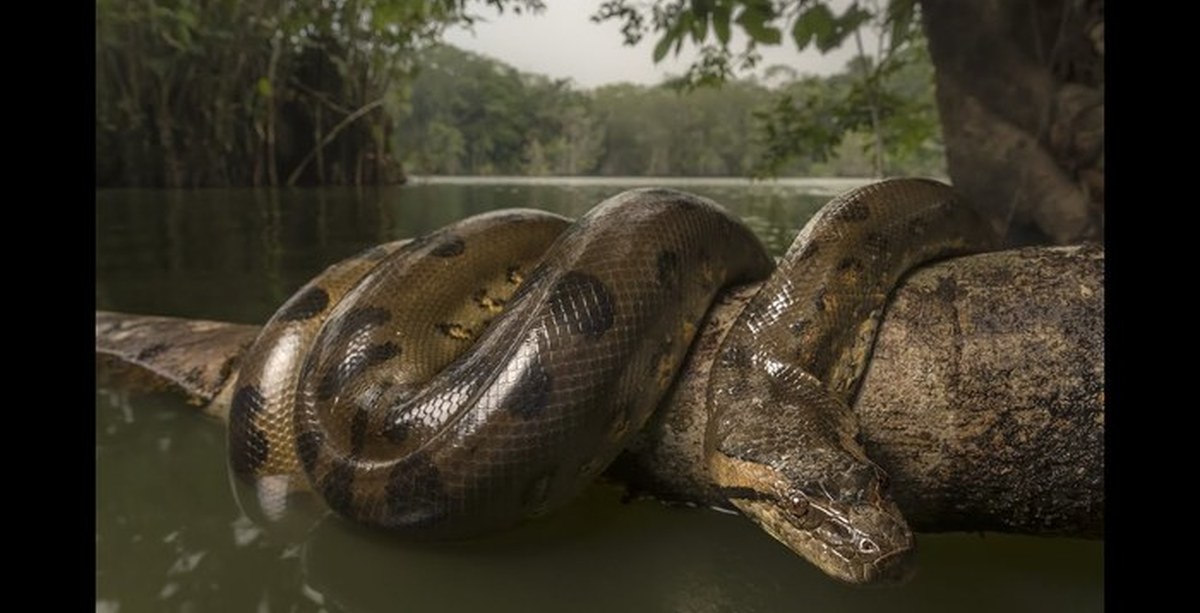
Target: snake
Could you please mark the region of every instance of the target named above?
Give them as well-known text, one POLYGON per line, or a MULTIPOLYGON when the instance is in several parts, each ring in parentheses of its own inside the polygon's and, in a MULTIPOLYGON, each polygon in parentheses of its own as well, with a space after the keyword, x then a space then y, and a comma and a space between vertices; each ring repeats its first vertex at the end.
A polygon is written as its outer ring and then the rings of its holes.
POLYGON ((636 188, 606 199, 574 222, 549 212, 514 208, 469 217, 416 239, 386 243, 333 265, 302 287, 274 313, 242 361, 230 408, 228 456, 231 472, 252 490, 262 515, 278 516, 297 491, 314 492, 335 515, 417 539, 456 539, 498 531, 563 506, 596 478, 631 440, 667 393, 712 302, 730 287, 763 282, 723 340, 710 376, 704 456, 711 479, 725 498, 766 532, 837 580, 860 585, 895 581, 910 576, 916 539, 887 491, 887 474, 866 456, 850 402, 862 377, 888 295, 908 271, 934 259, 993 249, 997 241, 993 228, 949 186, 929 179, 901 178, 869 184, 837 196, 811 218, 778 263, 745 224, 712 200, 666 188, 636 188))

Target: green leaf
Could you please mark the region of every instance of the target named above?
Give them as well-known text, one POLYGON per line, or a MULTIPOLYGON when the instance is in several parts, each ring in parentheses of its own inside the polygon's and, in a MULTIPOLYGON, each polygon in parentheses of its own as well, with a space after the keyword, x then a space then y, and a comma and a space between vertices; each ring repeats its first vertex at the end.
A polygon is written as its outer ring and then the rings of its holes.
POLYGON ((775 27, 767 27, 762 30, 761 34, 755 37, 755 41, 772 45, 778 45, 782 40, 782 34, 781 30, 775 27))
POLYGON ((842 38, 849 34, 866 22, 873 16, 871 12, 863 9, 854 4, 846 10, 838 20, 837 28, 842 38))
POLYGON ((793 27, 792 33, 793 39, 796 43, 799 50, 804 50, 815 38, 819 47, 833 35, 836 28, 833 14, 825 4, 818 4, 804 11, 797 19, 793 27))
POLYGON ((887 9, 887 20, 891 26, 889 48, 893 52, 909 38, 912 31, 911 26, 914 15, 914 0, 890 0, 887 9))
POLYGON ((756 6, 747 6, 739 15, 736 21, 754 42, 768 44, 778 44, 781 40, 781 33, 779 29, 766 24, 767 20, 773 16, 756 6))
POLYGON ((260 77, 256 84, 256 88, 259 95, 265 98, 270 98, 272 95, 272 89, 270 81, 265 77, 260 77))
POLYGON ((861 24, 870 19, 871 13, 860 8, 855 2, 845 11, 841 17, 831 19, 831 25, 829 29, 816 32, 816 45, 823 54, 841 45, 845 38, 854 32, 861 24))
POLYGON ((707 36, 708 23, 707 16, 697 16, 691 23, 691 32, 694 43, 701 44, 707 36))
POLYGON ((728 44, 730 37, 730 17, 731 9, 728 4, 723 3, 714 7, 712 15, 713 28, 719 41, 722 45, 728 44))
POLYGON ((667 53, 675 37, 674 33, 672 31, 668 31, 659 41, 656 45, 653 54, 653 59, 655 63, 661 61, 667 53))

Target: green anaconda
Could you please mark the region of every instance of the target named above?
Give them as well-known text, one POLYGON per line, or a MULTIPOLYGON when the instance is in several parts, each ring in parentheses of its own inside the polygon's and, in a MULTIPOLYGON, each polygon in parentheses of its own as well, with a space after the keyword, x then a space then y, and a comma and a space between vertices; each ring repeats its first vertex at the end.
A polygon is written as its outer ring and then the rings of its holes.
POLYGON ((562 505, 600 473, 641 427, 670 387, 711 302, 728 287, 769 278, 727 335, 710 379, 706 455, 710 476, 734 505, 785 544, 839 580, 865 584, 905 574, 914 544, 911 532, 885 490, 886 475, 870 461, 856 439, 857 425, 847 404, 864 369, 887 295, 907 270, 931 259, 989 249, 995 242, 990 226, 944 184, 922 179, 895 179, 852 190, 829 203, 808 223, 777 267, 750 230, 712 201, 669 189, 637 189, 609 198, 574 223, 549 213, 517 209, 471 217, 413 241, 386 244, 330 267, 285 303, 266 325, 243 361, 230 410, 229 449, 232 472, 253 485, 264 513, 278 513, 291 490, 312 489, 340 516, 415 537, 464 537, 502 528, 562 505))

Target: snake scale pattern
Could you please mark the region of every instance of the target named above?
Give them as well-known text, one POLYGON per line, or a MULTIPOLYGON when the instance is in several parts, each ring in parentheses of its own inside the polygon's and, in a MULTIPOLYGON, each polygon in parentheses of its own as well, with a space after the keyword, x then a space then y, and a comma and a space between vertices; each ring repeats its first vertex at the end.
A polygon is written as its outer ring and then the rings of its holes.
POLYGON ((598 475, 630 440, 665 396, 713 299, 728 287, 767 279, 726 338, 710 379, 705 456, 711 476, 733 504, 780 541, 840 581, 864 584, 896 579, 909 573, 914 537, 886 492, 886 475, 865 456, 849 404, 865 367, 888 294, 906 272, 928 260, 993 248, 992 229, 946 185, 923 179, 892 179, 853 190, 831 201, 806 225, 778 266, 747 227, 710 200, 670 189, 638 189, 611 197, 574 222, 537 210, 508 210, 471 217, 412 241, 390 242, 332 266, 296 293, 268 322, 242 363, 230 413, 229 454, 232 472, 255 492, 258 508, 268 518, 282 514, 295 491, 315 491, 329 508, 348 519, 418 538, 459 538, 501 529, 563 505, 598 475))

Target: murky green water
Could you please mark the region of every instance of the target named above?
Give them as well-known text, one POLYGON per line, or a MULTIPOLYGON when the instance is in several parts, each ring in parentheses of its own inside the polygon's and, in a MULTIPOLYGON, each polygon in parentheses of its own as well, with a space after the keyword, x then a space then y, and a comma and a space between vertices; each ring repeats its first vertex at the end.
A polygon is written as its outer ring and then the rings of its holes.
MULTIPOLYGON (((97 480, 96 611, 898 611, 1086 611, 1103 609, 1101 542, 988 535, 920 535, 919 576, 902 588, 856 590, 831 582, 742 518, 702 509, 667 508, 653 502, 620 503, 620 491, 599 485, 566 510, 497 537, 468 543, 411 545, 332 520, 323 522, 300 543, 279 543, 241 517, 226 479, 223 429, 193 413, 179 398, 97 389, 96 434, 97 480)), ((97 309, 261 323, 290 293, 327 264, 376 243, 422 233, 468 215, 500 207, 536 207, 575 216, 627 186, 603 181, 498 182, 423 183, 398 189, 294 191, 205 190, 188 192, 108 191, 97 193, 97 309)), ((782 251, 805 220, 841 185, 752 185, 734 182, 678 182, 673 185, 717 199, 748 221, 773 250, 782 251)))

